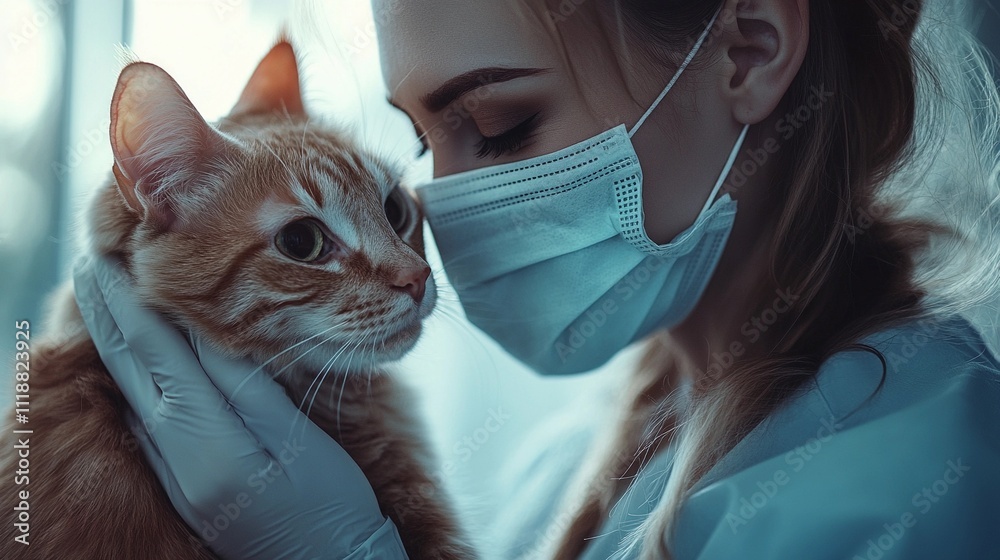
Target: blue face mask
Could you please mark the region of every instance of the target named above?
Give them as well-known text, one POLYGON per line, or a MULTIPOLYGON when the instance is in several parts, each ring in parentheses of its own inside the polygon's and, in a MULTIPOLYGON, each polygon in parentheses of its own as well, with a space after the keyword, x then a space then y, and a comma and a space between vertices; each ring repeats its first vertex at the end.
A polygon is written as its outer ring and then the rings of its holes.
POLYGON ((449 277, 471 322, 500 343, 512 355, 542 374, 565 374, 587 371, 602 365, 618 351, 655 330, 676 325, 690 313, 709 282, 734 223, 737 203, 727 194, 715 199, 734 163, 747 132, 745 127, 702 211, 693 224, 667 244, 656 245, 645 233, 642 205, 642 171, 630 138, 676 82, 706 39, 715 17, 664 90, 630 131, 622 125, 558 152, 519 162, 478 169, 437 179, 417 189, 449 277))

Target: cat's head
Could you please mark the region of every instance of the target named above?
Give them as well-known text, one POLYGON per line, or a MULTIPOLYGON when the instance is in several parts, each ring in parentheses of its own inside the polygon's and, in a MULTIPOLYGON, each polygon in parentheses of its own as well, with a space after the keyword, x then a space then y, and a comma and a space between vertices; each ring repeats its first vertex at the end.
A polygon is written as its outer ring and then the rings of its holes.
POLYGON ((316 372, 326 364, 336 371, 362 371, 376 363, 398 359, 412 347, 436 299, 435 287, 423 255, 422 216, 414 199, 401 189, 395 171, 336 131, 306 116, 300 94, 295 53, 285 41, 273 48, 256 69, 231 114, 214 125, 207 123, 166 71, 149 63, 131 63, 121 72, 111 106, 111 131, 115 182, 100 193, 89 217, 95 251, 120 255, 133 276, 140 295, 150 305, 232 355, 266 361, 279 354, 268 369, 279 369, 295 361, 290 370, 316 372))

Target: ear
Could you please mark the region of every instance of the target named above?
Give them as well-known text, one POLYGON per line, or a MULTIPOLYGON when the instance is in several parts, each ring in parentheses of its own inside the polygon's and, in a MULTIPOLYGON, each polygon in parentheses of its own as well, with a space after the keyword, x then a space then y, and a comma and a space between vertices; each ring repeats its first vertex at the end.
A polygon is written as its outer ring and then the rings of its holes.
POLYGON ((120 192, 129 206, 158 228, 169 229, 177 217, 183 194, 199 186, 211 175, 216 163, 234 148, 234 144, 205 121, 178 85, 163 69, 151 64, 139 62, 131 64, 121 71, 112 101, 110 134, 114 158, 114 173, 120 192))
POLYGON ((730 69, 724 77, 729 82, 723 86, 732 107, 735 120, 743 124, 755 124, 764 120, 775 111, 800 69, 808 49, 809 37, 809 0, 729 0, 721 16, 727 31, 722 48, 726 54, 730 69))
POLYGON ((301 97, 297 63, 293 47, 286 41, 282 40, 270 50, 255 70, 236 105, 229 116, 257 113, 280 112, 286 111, 293 115, 304 115, 304 109, 301 97))

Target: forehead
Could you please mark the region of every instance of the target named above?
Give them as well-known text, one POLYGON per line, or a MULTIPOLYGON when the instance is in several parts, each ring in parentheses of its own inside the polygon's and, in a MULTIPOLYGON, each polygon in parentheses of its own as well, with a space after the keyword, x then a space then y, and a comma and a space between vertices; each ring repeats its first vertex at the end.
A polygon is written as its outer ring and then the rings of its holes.
POLYGON ((272 235, 293 220, 309 216, 318 219, 350 246, 356 248, 362 248, 365 231, 380 224, 383 201, 390 191, 397 186, 397 174, 381 160, 354 146, 328 131, 299 126, 259 131, 250 144, 248 162, 234 188, 245 193, 255 192, 253 206, 258 228, 263 234, 272 235))
POLYGON ((303 190, 320 204, 337 201, 346 198, 366 198, 374 196, 374 200, 381 200, 397 184, 396 172, 383 161, 338 135, 323 128, 306 124, 259 135, 253 149, 255 156, 251 158, 270 170, 270 174, 282 175, 292 184, 303 190))
POLYGON ((387 88, 394 100, 413 109, 411 104, 449 79, 468 71, 484 67, 552 67, 558 54, 553 43, 555 22, 543 0, 482 0, 478 1, 402 0, 374 0, 372 4, 377 27, 382 68, 387 88))

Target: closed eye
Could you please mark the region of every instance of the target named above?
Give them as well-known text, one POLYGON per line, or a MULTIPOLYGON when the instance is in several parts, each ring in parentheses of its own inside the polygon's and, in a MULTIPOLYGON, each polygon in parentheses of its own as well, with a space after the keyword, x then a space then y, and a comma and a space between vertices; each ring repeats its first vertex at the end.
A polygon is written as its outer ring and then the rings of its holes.
POLYGON ((515 153, 523 147, 534 135, 538 127, 538 118, 541 113, 537 112, 504 133, 492 137, 484 136, 482 140, 476 144, 476 157, 482 159, 489 157, 496 159, 504 155, 515 153))

